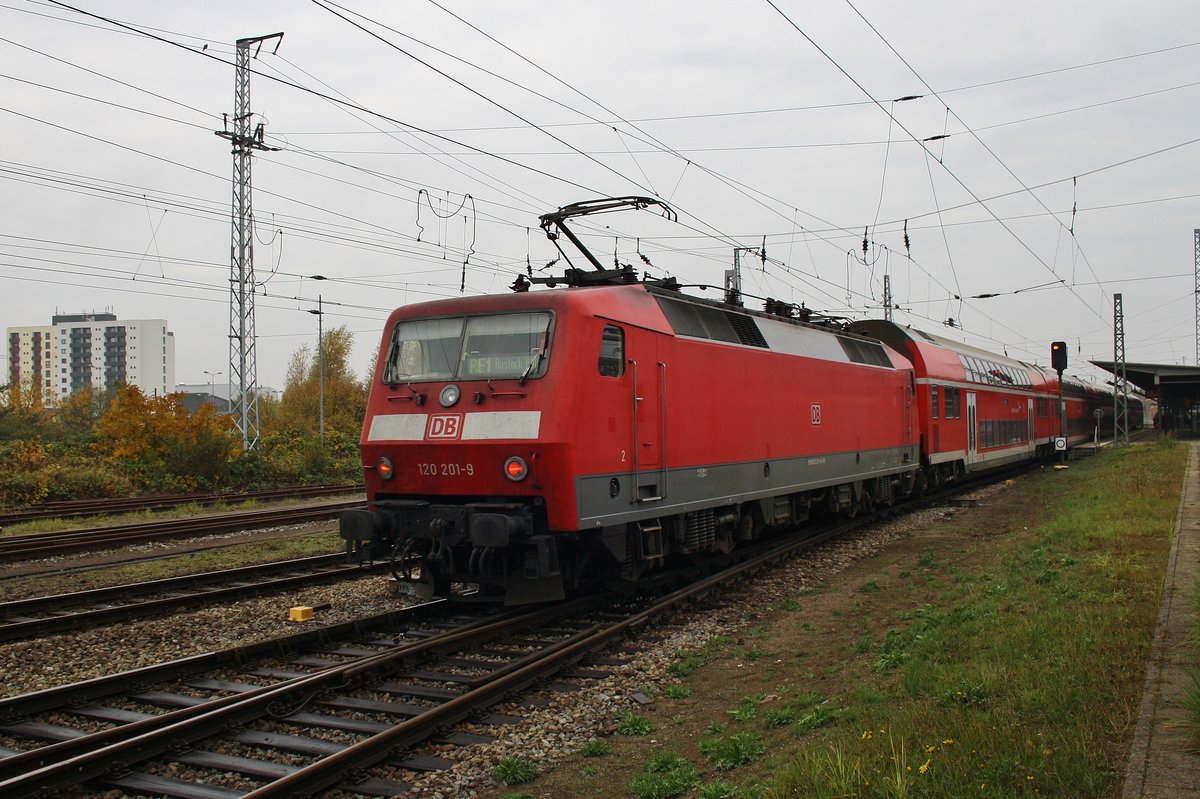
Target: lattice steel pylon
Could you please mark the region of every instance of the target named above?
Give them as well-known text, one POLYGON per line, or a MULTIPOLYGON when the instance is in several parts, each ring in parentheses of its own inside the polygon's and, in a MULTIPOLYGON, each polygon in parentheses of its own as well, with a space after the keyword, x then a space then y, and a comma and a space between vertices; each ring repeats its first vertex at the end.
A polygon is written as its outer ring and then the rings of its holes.
POLYGON ((1194 295, 1195 309, 1196 345, 1196 365, 1200 367, 1200 229, 1194 229, 1194 261, 1195 283, 1194 295))
POLYGON ((1126 380, 1125 344, 1122 294, 1114 293, 1114 361, 1113 365, 1114 381, 1114 445, 1129 445, 1128 402, 1128 384, 1126 380))
POLYGON ((257 371, 256 367, 254 309, 255 280, 253 263, 252 154, 254 150, 277 150, 263 143, 263 125, 251 126, 250 94, 249 87, 251 47, 256 57, 264 42, 275 39, 277 51, 283 35, 279 33, 236 40, 235 107, 232 131, 228 130, 228 116, 225 130, 215 132, 232 143, 233 165, 232 187, 229 358, 230 393, 236 390, 236 398, 231 396, 231 410, 241 434, 243 451, 255 449, 259 440, 257 371))

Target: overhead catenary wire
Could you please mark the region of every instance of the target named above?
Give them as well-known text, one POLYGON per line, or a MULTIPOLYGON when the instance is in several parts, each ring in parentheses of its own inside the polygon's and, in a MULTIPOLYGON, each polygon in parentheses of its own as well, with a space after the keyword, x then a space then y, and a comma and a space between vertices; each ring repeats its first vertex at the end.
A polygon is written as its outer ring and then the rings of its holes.
MULTIPOLYGON (((785 205, 786 218, 786 224, 780 224, 768 225, 768 228, 787 228, 786 234, 781 234, 779 238, 771 241, 771 246, 776 246, 776 242, 804 242, 804 247, 796 250, 796 254, 803 262, 801 265, 805 267, 807 272, 815 272, 816 268, 809 268, 807 265, 807 260, 803 255, 804 250, 810 247, 816 254, 816 263, 823 265, 819 273, 826 274, 823 264, 828 260, 832 260, 821 249, 818 245, 820 240, 816 243, 812 242, 812 238, 816 238, 821 234, 808 232, 810 227, 815 231, 822 229, 822 224, 816 220, 801 216, 793 223, 793 219, 797 216, 792 210, 795 206, 795 199, 786 197, 790 192, 786 190, 782 192, 776 192, 785 205)), ((273 163, 266 169, 284 169, 305 168, 314 170, 314 173, 325 173, 328 177, 325 179, 339 180, 343 181, 342 185, 356 181, 364 185, 362 186, 370 191, 381 189, 391 195, 405 195, 405 190, 398 188, 394 188, 379 181, 361 178, 367 172, 361 171, 356 174, 347 174, 345 168, 331 163, 323 158, 322 155, 313 154, 304 156, 290 157, 287 159, 288 163, 273 163), (324 165, 312 160, 320 157, 324 161, 324 165)), ((670 241, 659 239, 657 236, 649 237, 668 245, 676 245, 670 251, 688 255, 706 256, 706 245, 712 242, 711 238, 706 241, 705 236, 707 232, 704 232, 694 238, 681 236, 670 241)), ((487 201, 486 196, 481 196, 472 189, 470 189, 474 195, 479 198, 480 204, 479 208, 480 216, 481 234, 485 226, 493 223, 497 225, 510 225, 514 224, 512 220, 517 219, 519 215, 527 210, 519 208, 512 210, 496 207, 489 208, 488 211, 495 211, 492 223, 485 222, 485 215, 487 212, 484 206, 487 201)), ((979 275, 964 273, 965 280, 963 280, 962 289, 969 294, 975 294, 983 291, 1011 289, 1013 284, 1022 285, 1021 280, 1013 280, 1010 285, 982 285, 979 275)), ((680 162, 681 169, 678 174, 686 174, 684 189, 688 190, 680 192, 681 200, 686 203, 689 195, 698 185, 702 185, 710 180, 706 177, 702 177, 702 172, 691 170, 686 161, 680 162)), ((917 242, 919 248, 917 251, 918 255, 923 256, 922 260, 926 267, 932 268, 935 263, 938 268, 932 270, 954 288, 954 284, 945 279, 949 277, 942 265, 937 262, 941 260, 940 254, 935 258, 931 258, 931 252, 928 246, 928 241, 930 237, 925 237, 925 240, 917 242)), ((407 170, 407 166, 392 164, 383 164, 369 160, 350 157, 345 159, 339 160, 351 162, 351 168, 355 168, 352 163, 357 161, 369 168, 377 166, 381 166, 382 168, 374 171, 378 173, 385 173, 390 172, 397 177, 405 177, 410 174, 407 170)), ((757 227, 750 217, 747 217, 729 231, 731 235, 738 239, 741 239, 746 236, 753 236, 756 242, 759 234, 763 232, 761 229, 753 229, 757 227), (739 231, 746 230, 745 234, 739 231)), ((395 223, 401 219, 406 222, 411 220, 411 216, 407 216, 402 204, 398 211, 393 208, 389 214, 385 223, 390 227, 399 229, 404 232, 408 232, 404 225, 395 223)), ((465 186, 454 186, 454 180, 450 181, 441 181, 442 187, 429 186, 430 191, 433 191, 437 197, 437 191, 445 191, 445 184, 449 182, 451 190, 459 190, 453 197, 456 204, 459 196, 470 188, 465 186)), ((841 228, 836 226, 832 230, 834 231, 829 237, 831 243, 830 248, 834 244, 838 244, 838 252, 844 251, 846 248, 838 243, 844 240, 844 235, 841 228)), ((653 185, 665 191, 671 189, 671 182, 660 179, 660 173, 653 171, 649 169, 649 161, 647 169, 655 180, 653 185)), ((943 220, 947 228, 956 224, 982 224, 982 222, 977 222, 961 219, 968 214, 960 214, 958 219, 947 216, 943 220)), ((727 260, 727 253, 721 253, 715 248, 711 250, 712 256, 711 258, 706 257, 706 260, 714 263, 722 260, 722 256, 727 260)), ((882 243, 886 238, 886 234, 883 225, 888 224, 880 217, 876 236, 882 243)), ((645 149, 649 151, 650 148, 644 148, 638 145, 633 138, 627 139, 629 146, 628 150, 640 152, 645 149)), ((418 151, 431 149, 424 143, 410 137, 409 139, 413 144, 414 149, 418 151)), ((669 257, 662 257, 660 253, 660 257, 656 259, 656 263, 663 264, 673 267, 675 262, 669 257)), ((776 275, 783 278, 788 282, 790 286, 795 287, 799 285, 794 279, 791 279, 781 271, 777 271, 776 275)), ((364 217, 369 220, 374 221, 381 221, 381 219, 372 213, 364 213, 360 212, 355 215, 364 217)), ((1081 214, 1085 214, 1084 206, 1090 205, 1094 206, 1100 204, 1096 202, 1089 203, 1082 201, 1079 205, 1081 214)), ((1053 263, 1059 274, 1064 274, 1064 265, 1056 260, 1053 263)), ((890 205, 895 199, 892 189, 892 186, 888 184, 888 199, 890 205)), ((1061 203, 1050 203, 1050 207, 1060 214, 1062 214, 1061 203)), ((647 239, 643 238, 643 247, 646 252, 651 252, 654 247, 653 243, 647 246, 647 239)), ((466 159, 477 164, 481 162, 482 157, 477 154, 466 159)), ((919 221, 914 221, 911 225, 910 229, 914 231, 921 229, 922 225, 919 221)), ((1081 194, 1081 200, 1093 199, 1098 200, 1101 199, 1095 195, 1089 197, 1087 192, 1081 194)), ((778 251, 781 256, 785 256, 788 252, 787 248, 788 244, 784 244, 778 251)), ((517 202, 509 203, 503 202, 503 198, 497 198, 494 199, 500 199, 503 205, 521 206, 525 202, 517 202)), ((511 261, 506 261, 497 255, 496 259, 497 263, 502 263, 507 266, 511 266, 511 261)), ((493 143, 489 141, 485 145, 488 149, 500 151, 504 151, 506 148, 487 146, 493 143)), ((264 64, 256 64, 256 66, 265 67, 266 62, 271 62, 278 66, 283 64, 275 63, 273 59, 264 59, 264 64)), ((93 129, 89 129, 84 125, 76 125, 73 121, 68 123, 76 127, 81 127, 91 132, 97 132, 93 129)), ((448 151, 457 151, 459 148, 452 146, 447 146, 443 148, 448 151)), ((398 267, 393 274, 398 275, 404 271, 404 267, 398 267)), ((712 188, 717 192, 723 192, 723 186, 707 187, 712 188)), ((296 251, 295 249, 296 238, 291 238, 293 255, 296 251)), ((632 244, 632 239, 621 243, 623 248, 632 244)), ((757 182, 753 179, 746 179, 746 183, 752 186, 757 182)), ((634 171, 632 165, 621 165, 630 172, 634 171)), ((129 247, 130 250, 138 250, 141 246, 141 242, 135 246, 129 247)), ((562 173, 569 177, 578 177, 569 171, 562 173)), ((350 260, 354 260, 354 256, 350 250, 346 250, 350 260)), ((460 243, 451 236, 451 242, 455 247, 460 243)), ((1011 214, 1003 214, 1002 218, 1007 219, 1014 218, 1011 214)), ((962 253, 955 253, 960 256, 959 264, 960 268, 964 263, 961 259, 962 253)), ((957 199, 947 195, 943 195, 943 202, 947 199, 957 199)), ((486 57, 480 60, 483 61, 485 66, 490 66, 486 57)), ((375 239, 381 237, 371 236, 363 236, 364 239, 375 239)), ((772 266, 767 267, 769 272, 780 268, 772 266)), ((362 198, 366 199, 375 195, 369 195, 364 192, 362 198)), ((614 150, 610 147, 605 147, 604 150, 612 150, 617 153, 621 148, 614 150)), ((345 246, 360 246, 347 241, 345 246)), ((360 274, 370 271, 369 269, 359 269, 360 274)), ((731 176, 739 178, 743 176, 732 172, 731 176)), ((301 213, 301 215, 313 217, 318 214, 305 214, 301 213)), ((690 231, 679 230, 680 234, 688 234, 690 231)), ((933 153, 938 153, 938 147, 932 147, 933 153)), ((672 181, 676 174, 673 170, 670 174, 672 181)), ((359 234, 350 233, 350 237, 357 238, 359 234)), ((298 82, 312 84, 300 78, 298 82)), ((410 199, 407 207, 412 209, 412 202, 410 199)), ((711 144, 720 144, 720 142, 700 142, 711 144)), ((592 151, 592 148, 582 147, 580 149, 592 151)), ((912 272, 917 275, 917 269, 913 266, 912 272)), ((420 185, 427 185, 427 181, 420 181, 420 185)), ((891 216, 892 214, 887 213, 887 208, 883 216, 891 216)), ((952 234, 951 239, 952 243, 957 240, 952 234)), ((493 247, 492 249, 498 251, 503 247, 493 247)), ((414 187, 411 191, 415 194, 418 189, 414 187)), ((1087 230, 1091 231, 1092 227, 1089 222, 1087 230)), ((857 285, 860 281, 856 275, 855 281, 857 285)), ((504 173, 500 170, 492 170, 500 174, 504 173)), ((896 174, 895 172, 890 172, 889 178, 896 174)), ((1171 193, 1168 191, 1160 192, 1165 195, 1171 193)), ((155 147, 144 148, 143 149, 155 150, 155 147)), ((900 266, 901 273, 903 274, 904 266, 900 266)), ((528 219, 524 220, 524 226, 528 224, 528 219)), ((889 240, 888 244, 895 244, 896 242, 889 240)), ((698 260, 696 263, 702 268, 704 268, 698 260)), ((1080 285, 1084 285, 1083 281, 1076 281, 1080 285)), ((385 124, 381 127, 395 127, 385 124)), ((490 194, 491 192, 484 191, 483 195, 490 194)), ((597 116, 604 117, 606 114, 597 114, 597 116)), ((486 163, 484 163, 482 168, 487 169, 486 163)), ((892 259, 894 264, 898 263, 896 259, 892 259)), ((920 282, 924 282, 921 278, 916 278, 920 282)), ((533 163, 536 166, 541 166, 542 164, 533 163)), ((186 114, 181 114, 180 117, 186 117, 186 114)), ((119 141, 123 141, 120 137, 116 137, 119 141)), ((1028 283, 1033 283, 1037 280, 1032 280, 1028 283)), ((27 110, 27 108, 20 108, 20 110, 27 110)), ((44 114, 37 114, 40 116, 47 116, 44 114)), ((513 181, 519 185, 520 181, 513 181)), ((489 232, 496 232, 494 228, 489 232)), ((173 150, 172 153, 178 152, 178 150, 173 150)), ((987 224, 995 224, 992 222, 987 222, 987 224)), ((318 222, 317 227, 322 227, 318 222)), ((288 236, 293 236, 289 231, 288 236)), ((96 29, 102 29, 100 25, 96 29)), ((347 35, 343 32, 343 38, 347 35)), ((625 131, 624 126, 620 130, 625 131)), ((897 152, 893 147, 893 153, 897 152)), ((836 215, 829 215, 834 217, 836 220, 836 215)), ((803 287, 799 291, 804 292, 803 287)), ((154 107, 148 104, 147 107, 154 107)), ((332 187, 335 184, 328 184, 332 187)), ((305 66, 310 66, 306 62, 305 66)), ((730 195, 726 193, 726 198, 730 195)), ((870 219, 870 215, 865 218, 870 219)), ((792 260, 789 256, 787 260, 792 260)), ((369 263, 364 260, 364 264, 369 263)), ((1069 268, 1065 271, 1069 273, 1069 268)), ((861 288, 861 286, 856 286, 856 288, 861 288)), ((867 287, 868 292, 871 287, 867 287)), ((435 178, 434 183, 438 182, 435 178)), ((772 201, 767 200, 768 204, 772 201)), ((286 210, 295 210, 293 209, 283 209, 286 210)), ((644 231, 641 235, 645 236, 644 231)), ((486 242, 487 238, 482 239, 486 242)), ((311 141, 305 143, 311 144, 311 141)), ((1080 277, 1084 277, 1081 273, 1080 277)), ((320 149, 319 146, 315 149, 320 149)), ((686 259, 683 262, 687 263, 686 259)), ((759 186, 760 189, 764 187, 759 186)), ((360 199, 356 197, 355 200, 360 199)), ((289 265, 285 263, 284 266, 289 265)))
MULTIPOLYGON (((818 44, 772 0, 765 0, 783 19, 803 37, 840 72, 867 96, 884 113, 894 117, 885 106, 872 96, 860 82, 856 79, 818 44)), ((943 168, 961 188, 965 190, 1016 242, 1040 264, 1058 278, 1052 267, 1045 262, 1014 230, 1000 219, 991 209, 955 172, 939 162, 943 168)), ((902 122, 896 119, 896 124, 913 140, 928 153, 923 141, 904 126, 902 122)), ((1075 294, 1087 310, 1101 319, 1100 312, 1075 294)))

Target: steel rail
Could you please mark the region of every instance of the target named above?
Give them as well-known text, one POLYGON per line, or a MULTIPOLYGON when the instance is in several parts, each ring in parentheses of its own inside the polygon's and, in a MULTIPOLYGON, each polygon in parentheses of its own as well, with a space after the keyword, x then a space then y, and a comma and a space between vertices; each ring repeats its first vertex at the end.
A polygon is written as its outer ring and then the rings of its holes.
POLYGON ((238 512, 180 519, 165 520, 136 524, 0 537, 0 559, 21 559, 164 539, 234 532, 293 523, 332 519, 344 511, 364 507, 364 500, 356 499, 296 507, 238 512))
MULTIPOLYGON (((186 678, 211 670, 243 664, 255 658, 274 656, 286 656, 335 639, 383 633, 401 633, 412 624, 426 622, 449 614, 452 605, 444 600, 435 601, 336 624, 321 626, 264 641, 186 657, 79 682, 31 692, 0 700, 0 723, 26 718, 35 714, 60 710, 83 703, 96 701, 151 684, 186 678)), ((0 758, 0 773, 6 760, 0 758)))
POLYGON ((238 598, 297 586, 342 580, 365 574, 377 564, 349 563, 344 552, 242 567, 55 595, 0 602, 0 642, 24 639, 78 628, 83 626, 144 617, 183 607, 231 598, 238 598), (156 594, 168 594, 151 598, 136 599, 156 594), (31 618, 30 614, 49 614, 31 618))
POLYGON ((0 513, 0 527, 36 520, 51 518, 74 518, 86 516, 109 515, 138 511, 150 511, 165 510, 189 504, 207 505, 253 501, 265 501, 344 494, 362 494, 365 487, 361 483, 352 485, 329 485, 297 486, 241 492, 201 492, 155 496, 76 500, 39 503, 22 509, 0 513))
MULTIPOLYGON (((506 613, 499 619, 489 619, 440 635, 403 645, 344 664, 326 667, 310 674, 117 727, 0 759, 0 795, 15 799, 105 776, 117 762, 124 768, 224 732, 232 727, 267 716, 268 710, 311 695, 327 687, 344 688, 347 683, 359 683, 372 676, 391 672, 410 661, 493 639, 503 635, 561 619, 565 608, 555 606, 506 613)), ((576 600, 576 609, 595 604, 595 600, 576 600)))

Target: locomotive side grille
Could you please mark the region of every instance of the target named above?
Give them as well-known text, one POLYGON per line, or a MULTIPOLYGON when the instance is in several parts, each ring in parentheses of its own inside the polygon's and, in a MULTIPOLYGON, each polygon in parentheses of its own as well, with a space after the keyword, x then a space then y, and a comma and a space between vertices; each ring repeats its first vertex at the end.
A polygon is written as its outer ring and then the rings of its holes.
POLYGON ((684 540, 682 546, 683 552, 691 552, 711 548, 715 540, 715 517, 712 508, 687 514, 684 520, 684 540))
POLYGON ((878 481, 878 485, 875 500, 884 504, 889 504, 893 501, 892 478, 883 478, 878 481))

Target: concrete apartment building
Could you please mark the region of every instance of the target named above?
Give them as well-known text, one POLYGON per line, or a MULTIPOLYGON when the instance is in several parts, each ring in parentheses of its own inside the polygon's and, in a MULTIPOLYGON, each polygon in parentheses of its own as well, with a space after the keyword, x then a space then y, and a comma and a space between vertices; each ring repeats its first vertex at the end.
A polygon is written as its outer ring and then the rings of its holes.
POLYGON ((135 385, 148 395, 164 395, 175 389, 175 358, 173 334, 168 329, 166 320, 119 320, 112 312, 68 315, 54 315, 50 325, 7 328, 6 374, 9 385, 39 385, 46 403, 59 401, 87 386, 102 391, 121 385, 135 385))

